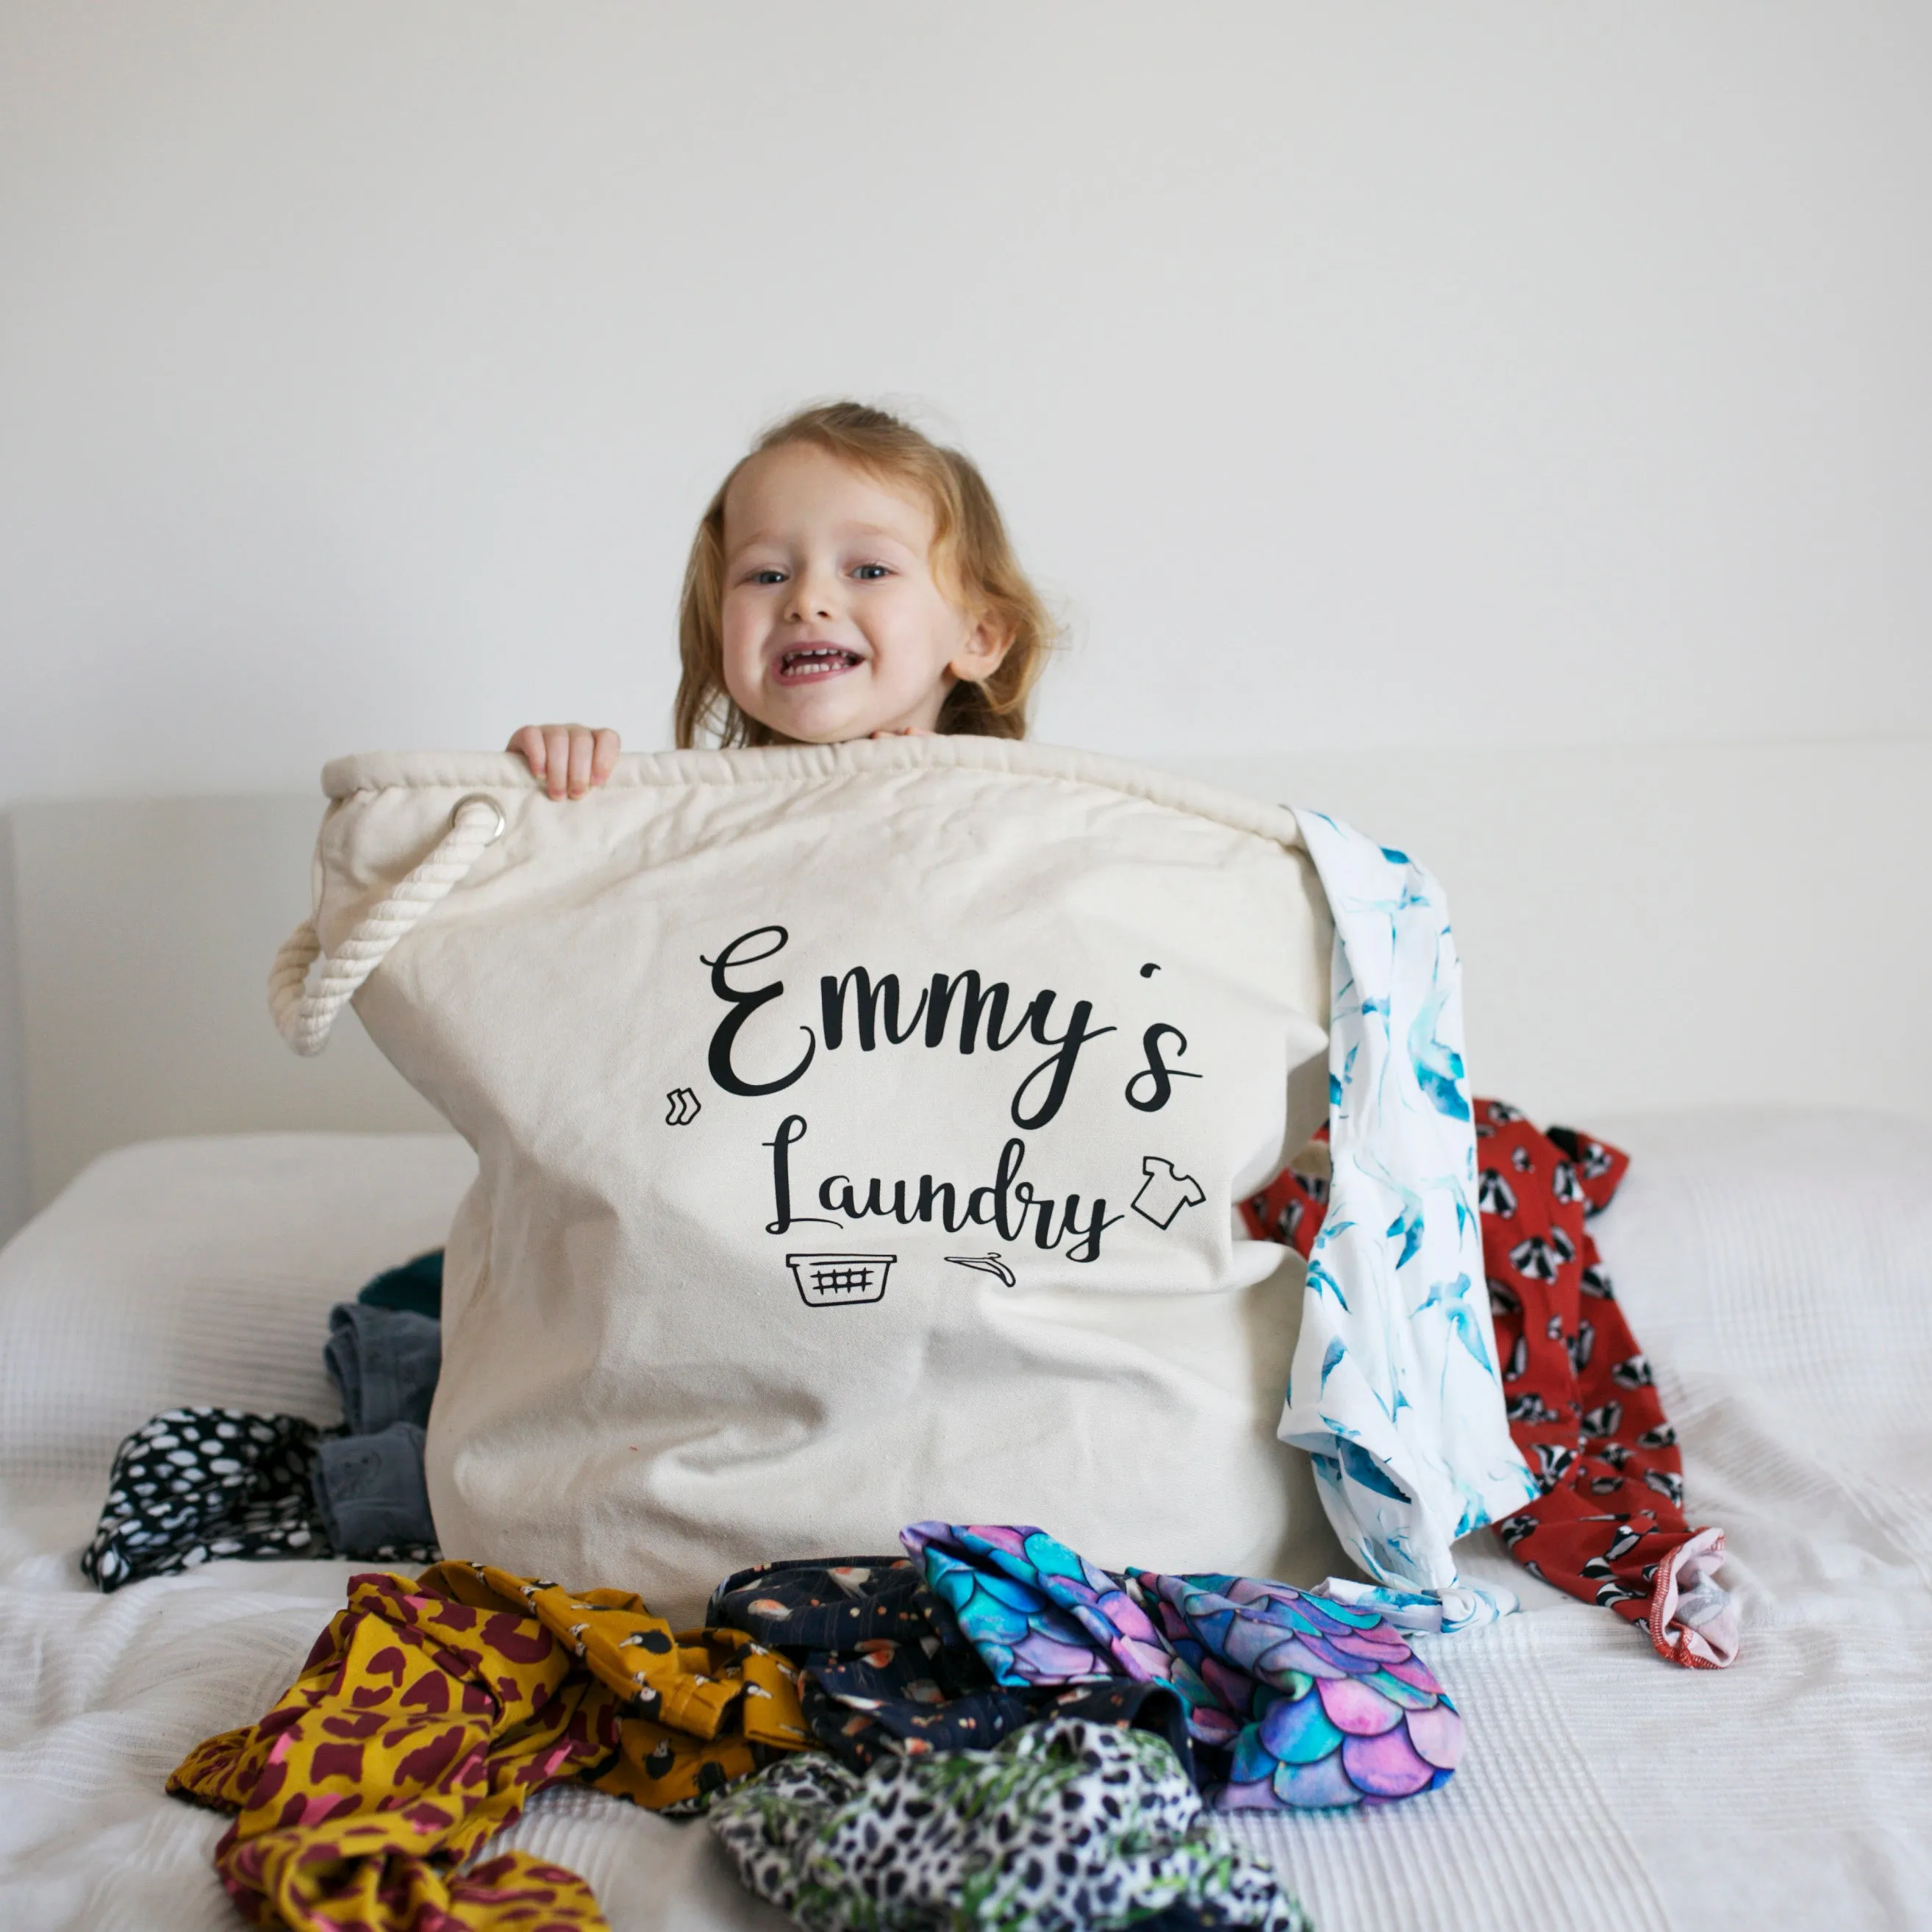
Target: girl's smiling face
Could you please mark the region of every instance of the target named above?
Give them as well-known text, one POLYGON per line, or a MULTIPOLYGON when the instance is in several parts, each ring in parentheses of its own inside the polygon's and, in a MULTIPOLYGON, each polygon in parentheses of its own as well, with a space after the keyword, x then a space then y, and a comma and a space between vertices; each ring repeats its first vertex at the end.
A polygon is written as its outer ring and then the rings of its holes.
POLYGON ((960 608, 939 581, 932 554, 934 520, 927 506, 809 443, 783 444, 748 460, 731 482, 724 502, 722 616, 723 682, 739 710, 794 742, 829 743, 887 733, 934 730, 945 697, 958 679, 984 680, 997 668, 1007 646, 990 622, 960 608))

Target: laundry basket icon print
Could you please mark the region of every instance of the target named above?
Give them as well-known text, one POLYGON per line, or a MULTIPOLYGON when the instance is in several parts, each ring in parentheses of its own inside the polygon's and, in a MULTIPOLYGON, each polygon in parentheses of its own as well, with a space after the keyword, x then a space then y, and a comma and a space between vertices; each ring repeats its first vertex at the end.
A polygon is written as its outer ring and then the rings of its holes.
POLYGON ((836 1253, 794 1253, 784 1257, 802 1300, 808 1306, 824 1306, 878 1302, 884 1298, 889 1269, 898 1258, 893 1255, 836 1253))

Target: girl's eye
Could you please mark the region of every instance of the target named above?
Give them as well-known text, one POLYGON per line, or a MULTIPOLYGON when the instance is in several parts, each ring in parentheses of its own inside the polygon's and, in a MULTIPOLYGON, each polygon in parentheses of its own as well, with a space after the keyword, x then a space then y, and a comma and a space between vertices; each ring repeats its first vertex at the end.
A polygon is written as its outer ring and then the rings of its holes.
POLYGON ((750 580, 755 584, 761 585, 773 585, 785 581, 785 572, 775 568, 768 568, 754 572, 750 580))
POLYGON ((876 563, 867 563, 856 566, 854 574, 862 580, 880 580, 891 574, 886 566, 876 563))

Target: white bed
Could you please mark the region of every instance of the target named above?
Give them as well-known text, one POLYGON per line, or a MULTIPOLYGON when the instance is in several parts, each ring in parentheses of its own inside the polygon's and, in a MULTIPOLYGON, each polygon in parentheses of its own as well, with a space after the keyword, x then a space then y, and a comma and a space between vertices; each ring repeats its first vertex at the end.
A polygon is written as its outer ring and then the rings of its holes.
MULTIPOLYGON (((1623 1196, 1598 1224, 1606 1259, 1682 1432, 1694 1516, 1725 1526, 1747 1630, 1740 1662, 1723 1674, 1675 1670, 1614 1616, 1544 1591, 1490 1548, 1472 1560, 1523 1589, 1524 1613, 1430 1649, 1468 1720, 1470 1755, 1445 1792, 1370 1815, 1294 1817, 1251 1828, 1329 1932, 1814 1924, 1846 1928, 1932 1924, 1932 1126, 1880 1116, 1757 1113, 1586 1123, 1622 1138, 1636 1157, 1623 1196)), ((165 1774, 198 1738, 262 1713, 338 1604, 348 1564, 227 1564, 98 1596, 76 1569, 119 1433, 170 1402, 237 1400, 331 1419, 318 1354, 326 1308, 381 1265, 435 1242, 470 1168, 467 1149, 442 1136, 266 1135, 154 1142, 103 1157, 0 1256, 0 1923, 22 1928, 214 1929, 237 1924, 209 1864, 220 1821, 161 1796, 165 1774)), ((589 1876, 618 1929, 784 1923, 739 1892, 706 1834, 584 1792, 540 1802, 514 1840, 589 1876)))
MULTIPOLYGON (((1917 998, 1932 938, 1926 900, 1897 893, 1932 811, 1932 762, 1904 748, 1597 755, 1443 774, 1220 772, 1277 796, 1321 796, 1390 836, 1423 819, 1460 914, 1478 1088, 1622 1141, 1636 1157, 1622 1196, 1597 1226, 1607 1261, 1683 1439, 1690 1513, 1727 1529, 1744 1648, 1728 1672, 1675 1670, 1616 1617, 1543 1590, 1489 1545, 1469 1559, 1524 1595, 1522 1614, 1430 1649, 1468 1721, 1470 1754, 1446 1791, 1372 1814, 1294 1817, 1249 1826, 1328 1932, 1932 1925, 1932 1122, 1878 1108, 1924 1108, 1932 1085, 1932 1030, 1917 998), (1518 786, 1523 817, 1497 834, 1518 786)), ((325 1310, 378 1268, 438 1241, 471 1168, 466 1148, 440 1134, 194 1130, 415 1124, 419 1105, 352 1033, 316 1067, 282 1060, 260 1005, 266 957, 301 905, 314 806, 278 800, 36 808, 12 826, 27 1093, 24 1134, 41 1212, 0 1255, 0 1931, 181 1932, 238 1926, 209 1860, 222 1821, 161 1796, 164 1776, 192 1742, 265 1710, 338 1604, 349 1564, 229 1564, 100 1597, 76 1569, 119 1436, 160 1407, 193 1400, 332 1416, 319 1354, 325 1310)), ((586 1875, 618 1929, 783 1924, 738 1890, 705 1834, 574 1790, 541 1799, 514 1840, 586 1875)))

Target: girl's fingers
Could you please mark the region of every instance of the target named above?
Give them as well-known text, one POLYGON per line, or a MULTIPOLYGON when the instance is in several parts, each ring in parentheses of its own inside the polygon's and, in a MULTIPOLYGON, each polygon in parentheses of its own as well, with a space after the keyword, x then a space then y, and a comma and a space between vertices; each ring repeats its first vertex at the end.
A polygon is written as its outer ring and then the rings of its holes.
POLYGON ((554 800, 562 799, 569 784, 570 728, 560 725, 544 728, 547 795, 554 800))
POLYGON ((562 724, 520 728, 512 736, 506 749, 521 755, 550 799, 578 798, 610 778, 622 748, 618 733, 607 728, 595 730, 580 724, 562 724))
POLYGON ((543 734, 537 727, 526 726, 519 729, 512 736, 506 750, 522 756, 535 777, 540 780, 544 776, 545 757, 543 734))

